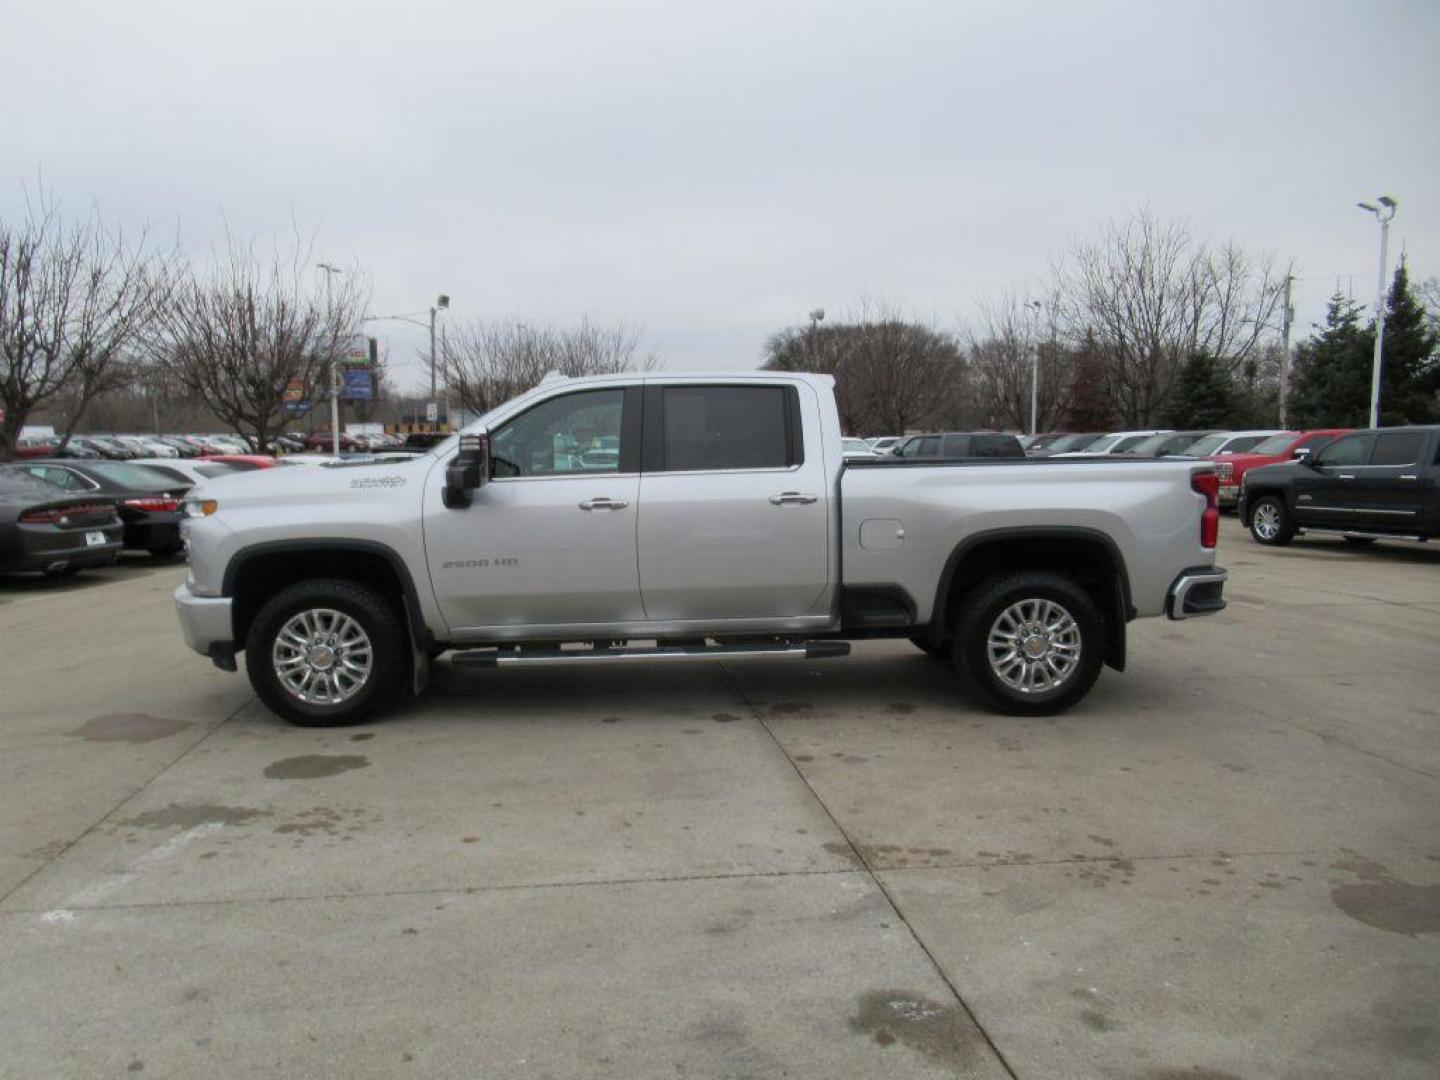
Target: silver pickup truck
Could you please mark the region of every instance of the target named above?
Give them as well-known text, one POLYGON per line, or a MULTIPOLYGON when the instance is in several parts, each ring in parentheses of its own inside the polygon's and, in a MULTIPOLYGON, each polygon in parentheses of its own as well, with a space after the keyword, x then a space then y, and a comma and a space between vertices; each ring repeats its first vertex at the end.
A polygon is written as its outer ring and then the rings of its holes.
POLYGON ((423 692, 433 658, 453 649, 453 663, 492 665, 791 655, 813 658, 846 656, 854 639, 901 637, 954 666, 989 704, 1012 713, 1061 711, 1087 693, 1103 665, 1124 669, 1127 623, 1138 616, 1188 617, 1221 611, 1226 571, 1215 566, 1217 481, 1208 462, 1114 460, 845 461, 831 378, 817 375, 761 372, 723 375, 660 374, 548 380, 422 456, 265 470, 219 478, 191 489, 184 509, 190 575, 174 595, 187 644, 232 672, 240 650, 257 695, 275 712, 301 725, 355 722, 405 690, 423 692))

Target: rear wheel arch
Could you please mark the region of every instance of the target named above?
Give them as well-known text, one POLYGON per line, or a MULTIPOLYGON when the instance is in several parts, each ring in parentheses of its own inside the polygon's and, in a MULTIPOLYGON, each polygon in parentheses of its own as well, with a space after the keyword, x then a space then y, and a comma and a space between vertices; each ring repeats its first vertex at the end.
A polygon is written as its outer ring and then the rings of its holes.
POLYGON ((987 530, 966 538, 954 547, 942 570, 927 632, 932 643, 940 647, 953 633, 967 595, 985 582, 1004 575, 1032 571, 1045 571, 1062 574, 1076 581, 1092 596, 1105 622, 1105 663, 1118 671, 1125 669, 1126 625, 1134 613, 1126 562, 1112 538, 1099 530, 1082 527, 1021 527, 987 530))

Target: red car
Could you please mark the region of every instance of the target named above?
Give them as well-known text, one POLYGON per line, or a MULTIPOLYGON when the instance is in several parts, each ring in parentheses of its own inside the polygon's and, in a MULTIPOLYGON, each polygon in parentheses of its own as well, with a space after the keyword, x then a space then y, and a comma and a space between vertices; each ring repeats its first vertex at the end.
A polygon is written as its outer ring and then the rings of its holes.
POLYGON ((1352 429, 1322 429, 1299 432, 1289 431, 1270 436, 1252 448, 1249 452, 1212 457, 1219 479, 1219 502, 1222 507, 1234 507, 1237 503, 1241 479, 1250 468, 1291 460, 1301 448, 1311 451, 1341 435, 1349 433, 1352 429))
MULTIPOLYGON (((332 432, 323 431, 314 433, 307 438, 307 446, 311 451, 320 452, 332 452, 334 445, 332 432)), ((350 435, 342 433, 339 439, 339 447, 342 452, 353 452, 360 451, 366 448, 350 435)))
POLYGON ((255 454, 222 454, 204 456, 199 460, 222 463, 230 465, 239 471, 247 471, 274 467, 280 463, 275 457, 255 454))

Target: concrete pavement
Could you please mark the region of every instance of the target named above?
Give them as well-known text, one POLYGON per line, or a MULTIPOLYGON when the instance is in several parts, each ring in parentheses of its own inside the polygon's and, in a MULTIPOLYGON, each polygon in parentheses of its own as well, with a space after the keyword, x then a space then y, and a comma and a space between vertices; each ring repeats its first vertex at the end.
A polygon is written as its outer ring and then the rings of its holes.
POLYGON ((1440 550, 1303 539, 1278 552, 1255 545, 1227 521, 1220 559, 1233 570, 1230 610, 1214 620, 1132 623, 1130 670, 1105 673, 1089 699, 1065 717, 1023 721, 982 712, 941 665, 901 642, 862 644, 850 660, 487 672, 438 664, 433 692, 374 725, 327 732, 286 727, 255 703, 242 676, 223 675, 183 649, 168 601, 178 568, 138 564, 69 584, 0 582, 0 1076, 524 1076, 1431 1077, 1440 1045, 1440 550))

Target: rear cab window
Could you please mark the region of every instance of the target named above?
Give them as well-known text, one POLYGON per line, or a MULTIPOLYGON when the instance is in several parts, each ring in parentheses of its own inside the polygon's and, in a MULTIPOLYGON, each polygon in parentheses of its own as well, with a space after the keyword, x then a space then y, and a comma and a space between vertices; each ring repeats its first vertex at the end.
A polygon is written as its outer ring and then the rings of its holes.
POLYGON ((803 464, 805 458, 797 389, 791 386, 696 385, 651 386, 646 388, 644 470, 651 472, 784 469, 803 464))
POLYGON ((1425 448, 1428 433, 1420 431, 1396 431, 1392 432, 1382 432, 1376 436, 1369 463, 1372 466, 1410 466, 1418 463, 1425 448))

